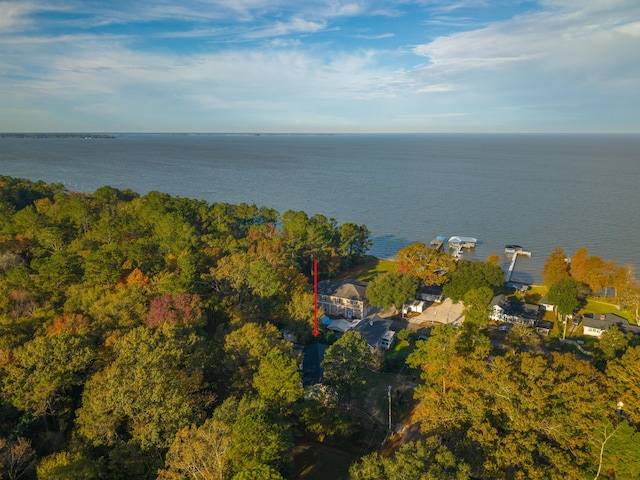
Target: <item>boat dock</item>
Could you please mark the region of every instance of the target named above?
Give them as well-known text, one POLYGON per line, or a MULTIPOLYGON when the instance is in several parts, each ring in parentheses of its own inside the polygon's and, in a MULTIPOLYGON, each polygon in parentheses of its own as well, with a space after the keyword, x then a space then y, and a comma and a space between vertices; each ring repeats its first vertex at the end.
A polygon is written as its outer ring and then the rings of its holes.
POLYGON ((445 240, 446 242, 446 237, 442 236, 438 236, 430 242, 430 247, 431 247, 436 250, 441 250, 443 247, 445 240))
MULTIPOLYGON (((518 248, 514 249, 512 253, 512 259, 508 270, 506 276, 506 283, 510 285, 512 274, 514 270, 518 255, 523 255, 531 257, 531 252, 525 251, 521 247, 517 246, 518 248)), ((505 248, 506 253, 508 248, 505 248)), ((509 247, 511 246, 506 246, 509 247)))
POLYGON ((477 239, 472 237, 452 236, 454 237, 449 238, 448 242, 450 248, 455 249, 459 247, 464 248, 475 248, 476 242, 477 244, 477 239))

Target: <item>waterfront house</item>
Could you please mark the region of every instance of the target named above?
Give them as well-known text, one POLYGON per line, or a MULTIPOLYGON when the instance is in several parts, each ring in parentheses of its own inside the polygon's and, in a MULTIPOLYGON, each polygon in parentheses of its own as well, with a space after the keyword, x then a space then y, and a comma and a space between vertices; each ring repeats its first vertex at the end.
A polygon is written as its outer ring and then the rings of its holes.
POLYGON ((329 316, 351 319, 361 319, 369 315, 372 308, 366 298, 366 289, 367 283, 357 280, 349 279, 340 282, 328 281, 322 281, 318 283, 318 306, 324 309, 329 316))
POLYGON ((632 325, 625 319, 615 314, 608 313, 606 314, 595 314, 597 315, 587 314, 583 314, 584 326, 584 335, 591 336, 599 338, 606 329, 615 325, 623 334, 629 333, 640 334, 640 326, 632 325))
POLYGON ((498 295, 492 299, 490 304, 491 310, 489 318, 494 321, 506 323, 523 323, 534 327, 540 319, 540 305, 530 304, 510 300, 504 295, 498 295))

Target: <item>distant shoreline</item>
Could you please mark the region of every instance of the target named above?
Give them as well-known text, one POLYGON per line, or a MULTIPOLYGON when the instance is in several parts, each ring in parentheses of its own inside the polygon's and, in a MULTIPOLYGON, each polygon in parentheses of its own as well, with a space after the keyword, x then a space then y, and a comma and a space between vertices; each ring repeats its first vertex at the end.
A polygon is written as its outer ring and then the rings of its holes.
POLYGON ((0 138, 21 138, 36 139, 40 138, 47 139, 56 138, 75 139, 73 138, 82 139, 114 139, 118 136, 110 134, 92 134, 70 133, 0 133, 0 138))

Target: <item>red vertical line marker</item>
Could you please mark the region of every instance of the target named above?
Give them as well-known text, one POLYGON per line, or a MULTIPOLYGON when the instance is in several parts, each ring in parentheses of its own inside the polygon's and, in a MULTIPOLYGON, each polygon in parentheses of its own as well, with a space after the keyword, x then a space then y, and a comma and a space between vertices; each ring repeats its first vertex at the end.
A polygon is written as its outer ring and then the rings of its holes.
POLYGON ((318 291, 318 266, 317 259, 314 258, 313 264, 314 270, 313 277, 314 275, 314 331, 313 333, 314 337, 318 337, 318 321, 317 317, 318 291))

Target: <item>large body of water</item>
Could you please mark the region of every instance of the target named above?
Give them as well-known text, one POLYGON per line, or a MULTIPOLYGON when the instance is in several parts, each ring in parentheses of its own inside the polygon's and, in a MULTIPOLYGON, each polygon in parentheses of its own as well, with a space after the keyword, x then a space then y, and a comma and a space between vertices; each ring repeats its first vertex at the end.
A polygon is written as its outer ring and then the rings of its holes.
POLYGON ((92 191, 103 185, 145 193, 154 190, 210 202, 254 203, 285 211, 290 209, 323 214, 343 222, 366 224, 374 239, 373 255, 392 258, 401 247, 416 241, 428 243, 437 235, 477 237, 478 247, 464 257, 483 260, 493 253, 502 255, 505 244, 516 243, 533 253, 531 259, 518 259, 514 281, 539 282, 544 261, 555 246, 561 246, 569 256, 582 246, 604 259, 640 266, 640 135, 443 135, 429 135, 119 135, 113 139, 49 138, 0 138, 0 174, 65 184, 69 190, 92 191))

